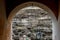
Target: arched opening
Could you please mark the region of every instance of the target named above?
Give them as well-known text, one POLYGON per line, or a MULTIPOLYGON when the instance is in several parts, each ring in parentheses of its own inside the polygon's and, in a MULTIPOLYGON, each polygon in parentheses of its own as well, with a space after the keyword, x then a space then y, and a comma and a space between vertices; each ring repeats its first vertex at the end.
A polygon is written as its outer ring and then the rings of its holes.
POLYGON ((51 18, 48 14, 48 12, 47 12, 42 9, 38 7, 32 6, 30 6, 22 9, 13 17, 11 25, 12 25, 12 40, 52 40, 52 22, 51 18))
POLYGON ((11 12, 11 15, 9 16, 8 21, 10 23, 8 25, 10 25, 9 27, 11 28, 9 30, 11 31, 9 32, 11 40, 21 40, 22 39, 23 40, 27 39, 27 40, 54 40, 55 39, 55 35, 57 34, 55 33, 56 31, 55 29, 56 29, 57 23, 56 23, 57 21, 52 11, 47 7, 45 5, 36 2, 28 2, 18 6, 18 7, 15 8, 14 10, 11 12), (13 14, 13 15, 12 15, 13 14), (54 18, 54 19, 53 19, 54 18), (56 24, 56 25, 55 24, 56 24), (23 38, 23 39, 22 38, 23 38))

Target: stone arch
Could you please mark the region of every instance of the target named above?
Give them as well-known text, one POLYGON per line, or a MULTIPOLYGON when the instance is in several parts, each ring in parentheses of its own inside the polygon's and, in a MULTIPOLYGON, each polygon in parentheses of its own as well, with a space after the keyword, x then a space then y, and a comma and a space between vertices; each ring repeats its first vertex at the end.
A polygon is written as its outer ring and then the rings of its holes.
POLYGON ((10 39, 11 35, 10 36, 11 32, 10 34, 11 30, 11 21, 15 14, 21 9, 25 7, 29 6, 33 5, 32 6, 35 5, 33 6, 37 6, 43 9, 48 12, 49 12, 50 17, 51 16, 53 24, 53 40, 58 40, 58 30, 57 26, 58 26, 57 20, 55 16, 53 11, 45 5, 41 3, 35 2, 27 2, 25 3, 24 3, 20 5, 19 5, 14 9, 12 10, 8 18, 7 27, 7 31, 5 32, 8 32, 4 35, 8 36, 5 38, 8 40, 12 40, 10 39), (55 34, 55 32, 56 32, 56 33, 55 34))

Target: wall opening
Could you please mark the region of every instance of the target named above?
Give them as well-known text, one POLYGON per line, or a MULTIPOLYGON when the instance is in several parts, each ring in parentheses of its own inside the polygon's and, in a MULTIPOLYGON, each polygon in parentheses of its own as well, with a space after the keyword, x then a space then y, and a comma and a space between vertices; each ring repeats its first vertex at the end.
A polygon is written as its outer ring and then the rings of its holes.
POLYGON ((10 32, 9 34, 11 35, 9 35, 11 40, 55 40, 55 35, 58 33, 54 33, 57 31, 55 30, 57 25, 55 25, 57 21, 52 11, 46 6, 42 4, 35 2, 26 2, 28 3, 23 3, 25 4, 20 5, 13 10, 10 15, 8 19, 8 22, 10 26, 9 25, 10 29, 9 28, 10 32), (13 15, 12 16, 12 14, 13 14, 13 15))
POLYGON ((38 7, 32 6, 30 6, 22 9, 18 12, 17 13, 13 18, 12 21, 12 25, 11 23, 12 27, 12 31, 11 29, 12 33, 12 40, 52 40, 52 22, 51 18, 48 14, 48 12, 47 12, 42 9, 38 7))

